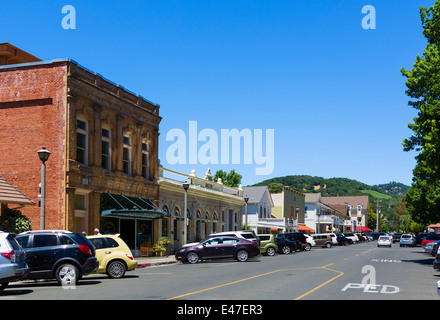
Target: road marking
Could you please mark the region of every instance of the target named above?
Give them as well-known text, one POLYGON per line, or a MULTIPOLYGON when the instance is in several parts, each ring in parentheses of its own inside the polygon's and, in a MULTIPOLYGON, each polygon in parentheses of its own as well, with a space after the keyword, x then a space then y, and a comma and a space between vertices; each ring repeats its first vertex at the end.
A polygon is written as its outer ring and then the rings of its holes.
POLYGON ((294 299, 295 300, 299 300, 308 295, 319 289, 329 283, 336 279, 344 274, 343 272, 335 270, 326 267, 333 265, 333 263, 330 264, 322 267, 320 268, 322 269, 329 270, 334 272, 339 273, 338 275, 325 282, 311 290, 300 296, 294 299))
MULTIPOLYGON (((320 267, 312 267, 300 268, 286 269, 282 269, 276 270, 262 274, 246 278, 235 281, 204 289, 184 294, 170 298, 166 299, 167 300, 172 300, 192 295, 219 288, 235 284, 253 279, 276 273, 281 272, 299 270, 321 269, 324 269, 336 272, 340 272, 338 271, 326 268, 328 266, 333 265, 333 263, 320 267)), ((328 283, 333 280, 343 274, 343 273, 332 279, 326 283, 328 283)), ((322 286, 325 284, 321 285, 322 286)))
POLYGON ((188 293, 170 298, 166 299, 167 300, 171 300, 176 299, 195 294, 211 290, 215 289, 234 284, 253 279, 267 275, 275 273, 282 271, 286 271, 288 270, 281 269, 279 270, 277 270, 259 275, 243 279, 224 284, 208 288, 193 292, 188 293))

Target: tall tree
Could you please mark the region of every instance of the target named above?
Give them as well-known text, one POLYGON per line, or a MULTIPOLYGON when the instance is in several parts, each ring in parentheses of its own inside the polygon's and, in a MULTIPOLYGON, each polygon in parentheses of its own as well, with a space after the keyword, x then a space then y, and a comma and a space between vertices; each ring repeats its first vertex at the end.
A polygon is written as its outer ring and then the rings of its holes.
POLYGON ((215 175, 214 177, 214 181, 217 181, 219 177, 220 178, 222 179, 223 184, 224 184, 231 187, 238 187, 240 184, 243 176, 234 171, 236 169, 232 169, 229 173, 226 173, 226 172, 222 170, 218 170, 215 175))
POLYGON ((405 198, 407 202, 407 211, 416 222, 427 223, 440 221, 440 100, 440 0, 436 0, 435 4, 429 8, 421 7, 420 13, 423 29, 423 33, 427 40, 427 45, 422 56, 417 55, 412 71, 401 69, 402 74, 407 78, 406 84, 407 88, 406 95, 413 99, 407 103, 417 110, 418 114, 408 126, 414 132, 411 137, 403 140, 403 147, 405 151, 415 150, 419 154, 415 157, 417 162, 413 172, 413 182, 411 187, 407 192, 405 198))

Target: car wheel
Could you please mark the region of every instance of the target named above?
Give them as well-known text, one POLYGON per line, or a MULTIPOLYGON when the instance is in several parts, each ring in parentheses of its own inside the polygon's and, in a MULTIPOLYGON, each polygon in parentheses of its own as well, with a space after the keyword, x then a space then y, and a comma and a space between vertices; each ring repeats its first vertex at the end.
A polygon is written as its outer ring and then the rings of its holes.
POLYGON ((240 262, 244 262, 248 260, 249 256, 248 252, 246 250, 242 249, 237 252, 237 260, 240 262))
POLYGON ((192 264, 194 264, 198 262, 199 260, 199 255, 195 252, 189 252, 187 255, 187 261, 192 264))
POLYGON ((61 286, 77 285, 76 284, 77 282, 79 277, 79 273, 77 268, 76 266, 72 264, 67 263, 59 266, 56 271, 55 275, 56 279, 61 286))
POLYGON ((305 248, 303 249, 306 251, 310 251, 311 249, 311 244, 306 244, 305 248))
POLYGON ((281 252, 284 254, 288 254, 292 251, 291 250, 289 246, 284 246, 281 248, 281 252))
POLYGON ((121 261, 113 261, 109 263, 107 267, 107 275, 111 278, 121 278, 125 275, 126 269, 125 264, 121 261))
POLYGON ((268 249, 267 247, 266 254, 269 256, 274 256, 275 254, 276 253, 274 248, 273 247, 269 247, 268 249))
POLYGON ((330 243, 326 243, 325 246, 327 248, 331 248, 332 244, 330 243))
POLYGON ((1 292, 8 286, 8 282, 4 283, 1 283, 0 286, 0 292, 1 292))
POLYGON ((348 246, 349 244, 349 242, 348 241, 344 241, 343 245, 344 243, 344 246, 348 246))

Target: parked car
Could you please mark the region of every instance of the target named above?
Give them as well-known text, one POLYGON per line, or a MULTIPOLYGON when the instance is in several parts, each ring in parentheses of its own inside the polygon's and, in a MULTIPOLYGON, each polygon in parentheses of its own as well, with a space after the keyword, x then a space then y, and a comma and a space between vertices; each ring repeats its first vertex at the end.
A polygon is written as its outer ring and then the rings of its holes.
POLYGON ((437 240, 436 241, 432 241, 427 243, 426 245, 422 247, 424 251, 424 252, 429 253, 431 253, 432 250, 434 245, 437 240))
POLYGON ((429 234, 423 238, 422 242, 422 246, 425 247, 428 243, 433 242, 437 240, 440 240, 440 234, 432 233, 429 234))
POLYGON ((332 237, 328 234, 314 234, 316 235, 312 235, 312 236, 315 241, 317 246, 321 246, 324 248, 329 248, 332 246, 333 242, 332 237))
POLYGON ((95 255, 95 251, 94 247, 90 241, 80 234, 74 233, 68 231, 52 230, 43 230, 39 231, 30 231, 21 233, 15 237, 17 241, 25 251, 26 255, 26 261, 30 269, 29 279, 56 279, 60 285, 75 285, 80 278, 97 270, 99 265, 95 255))
POLYGON ((439 244, 440 244, 440 240, 436 240, 438 241, 434 241, 430 253, 433 256, 435 256, 437 252, 439 244))
POLYGON ((439 269, 440 271, 440 246, 438 246, 438 248, 436 252, 435 259, 433 263, 433 268, 435 269, 439 269))
POLYGON ((285 237, 281 234, 277 234, 275 237, 275 240, 279 249, 278 251, 279 253, 288 254, 292 252, 298 251, 301 250, 302 245, 300 241, 298 240, 291 240, 285 237))
POLYGON ((359 242, 359 240, 357 236, 353 233, 343 233, 343 235, 347 238, 351 239, 353 243, 355 243, 359 242))
POLYGON ((402 234, 400 238, 400 247, 407 246, 405 245, 415 246, 415 241, 414 237, 410 234, 402 234))
POLYGON ((390 236, 380 236, 377 241, 377 247, 383 246, 387 246, 391 247, 392 245, 392 237, 390 236))
POLYGON ((184 245, 183 247, 188 246, 192 246, 196 244, 198 244, 206 240, 207 239, 214 237, 220 237, 225 236, 236 237, 244 239, 251 241, 255 243, 259 246, 260 245, 260 241, 258 236, 252 231, 238 230, 240 231, 229 231, 223 232, 213 233, 209 235, 204 239, 203 239, 199 242, 189 243, 184 245))
POLYGON ((338 243, 338 245, 342 246, 346 246, 353 243, 352 240, 346 237, 342 234, 338 234, 340 233, 336 234, 336 238, 338 243))
POLYGON ((264 255, 273 256, 274 256, 277 251, 278 253, 278 246, 275 240, 275 236, 272 234, 260 234, 262 235, 258 235, 260 242, 260 253, 264 255))
POLYGON ((300 241, 301 245, 301 250, 308 251, 310 251, 312 246, 311 244, 307 242, 307 239, 303 233, 299 232, 287 232, 279 234, 276 236, 282 235, 286 238, 290 240, 296 240, 300 241))
POLYGON ((371 234, 370 232, 370 237, 374 240, 378 240, 378 238, 382 235, 387 235, 383 232, 372 232, 371 234))
POLYGON ((25 253, 18 243, 15 238, 16 234, 0 231, 0 293, 8 286, 9 282, 18 281, 25 279, 29 273, 29 268, 25 260, 25 253))
POLYGON ((312 247, 316 246, 316 243, 312 236, 308 235, 309 234, 304 234, 305 237, 308 244, 312 245, 310 246, 312 247))
POLYGON ((134 259, 130 249, 124 241, 118 235, 106 235, 88 236, 87 239, 95 246, 95 255, 99 263, 99 268, 93 273, 106 274, 112 278, 121 278, 125 275, 126 271, 131 271, 137 268, 138 262, 134 259))
POLYGON ((422 242, 424 238, 425 237, 429 234, 427 233, 419 233, 415 238, 416 246, 418 245, 422 245, 422 242))
POLYGON ((260 253, 259 245, 254 242, 241 238, 224 236, 222 237, 212 237, 194 245, 182 248, 176 252, 175 257, 176 259, 193 264, 203 260, 217 258, 233 258, 241 262, 247 261, 249 258, 258 256, 260 253))
POLYGON ((393 236, 392 240, 394 242, 392 243, 399 242, 402 235, 402 233, 395 233, 391 236, 393 236))

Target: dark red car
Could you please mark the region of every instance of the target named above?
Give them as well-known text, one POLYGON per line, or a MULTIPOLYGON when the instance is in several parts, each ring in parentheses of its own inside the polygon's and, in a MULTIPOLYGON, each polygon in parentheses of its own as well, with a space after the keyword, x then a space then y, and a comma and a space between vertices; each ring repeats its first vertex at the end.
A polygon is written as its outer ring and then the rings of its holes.
POLYGON ((181 249, 177 251, 175 256, 177 260, 181 260, 183 262, 188 262, 192 264, 202 260, 218 258, 233 258, 241 262, 247 261, 250 258, 259 255, 260 251, 258 244, 254 242, 236 237, 232 237, 217 237, 205 239, 203 241, 181 249))
POLYGON ((427 244, 428 243, 438 240, 440 240, 440 234, 432 233, 431 233, 424 238, 423 238, 422 242, 422 246, 425 247, 427 244))

